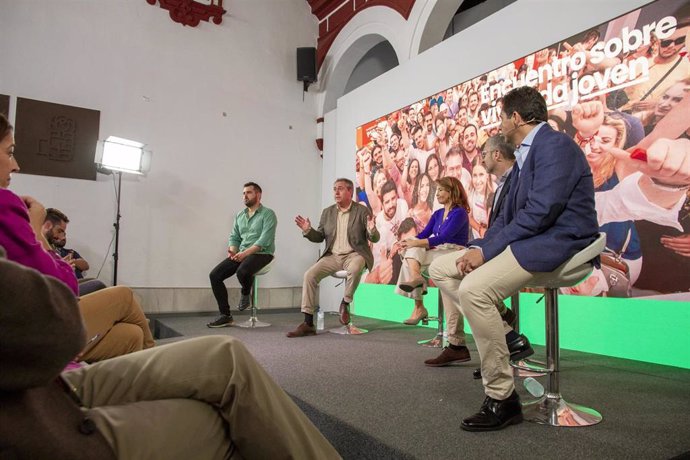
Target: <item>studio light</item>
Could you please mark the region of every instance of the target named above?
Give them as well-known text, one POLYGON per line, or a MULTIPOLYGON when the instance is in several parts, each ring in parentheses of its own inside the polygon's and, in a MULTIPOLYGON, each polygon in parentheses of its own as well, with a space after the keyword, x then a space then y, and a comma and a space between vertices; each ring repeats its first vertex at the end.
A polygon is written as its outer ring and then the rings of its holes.
POLYGON ((97 154, 96 163, 103 168, 113 171, 143 175, 147 173, 150 167, 150 152, 145 150, 143 143, 138 142, 114 136, 109 136, 103 143, 97 154))
POLYGON ((118 177, 116 192, 117 209, 115 221, 113 225, 115 229, 115 244, 113 256, 113 286, 117 285, 117 279, 119 255, 119 235, 121 214, 120 213, 120 204, 122 177, 122 173, 145 175, 150 169, 151 152, 143 149, 146 144, 110 135, 105 141, 99 143, 95 160, 97 171, 106 174, 116 173, 118 177))

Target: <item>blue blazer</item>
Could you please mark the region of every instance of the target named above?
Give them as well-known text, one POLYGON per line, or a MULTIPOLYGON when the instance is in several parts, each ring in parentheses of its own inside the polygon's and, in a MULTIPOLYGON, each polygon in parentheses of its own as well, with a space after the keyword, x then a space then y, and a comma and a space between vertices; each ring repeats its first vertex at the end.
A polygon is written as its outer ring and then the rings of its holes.
POLYGON ((481 247, 486 262, 495 257, 506 249, 509 245, 521 267, 530 272, 550 272, 595 240, 598 235, 597 215, 595 210, 594 189, 591 170, 580 147, 567 135, 553 130, 547 125, 543 125, 535 136, 520 174, 516 164, 509 179, 511 187, 495 221, 482 238, 469 242, 470 246, 481 247))

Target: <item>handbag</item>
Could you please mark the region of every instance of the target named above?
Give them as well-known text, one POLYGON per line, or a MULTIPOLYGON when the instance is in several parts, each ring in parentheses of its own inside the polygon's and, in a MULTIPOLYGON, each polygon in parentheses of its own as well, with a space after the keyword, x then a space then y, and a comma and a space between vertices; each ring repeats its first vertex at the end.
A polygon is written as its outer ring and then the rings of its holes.
POLYGON ((600 256, 601 260, 601 269, 604 275, 609 288, 608 292, 605 296, 612 297, 631 297, 632 292, 632 288, 630 280, 630 271, 628 266, 622 257, 626 250, 631 238, 631 230, 629 229, 624 245, 619 252, 614 251, 608 248, 603 251, 600 256))

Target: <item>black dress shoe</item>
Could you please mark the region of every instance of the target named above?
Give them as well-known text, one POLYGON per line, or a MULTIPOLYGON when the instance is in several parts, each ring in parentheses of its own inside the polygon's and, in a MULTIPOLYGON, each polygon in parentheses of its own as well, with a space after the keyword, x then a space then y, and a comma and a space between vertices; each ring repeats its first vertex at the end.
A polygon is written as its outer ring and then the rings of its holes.
POLYGON ((472 373, 474 379, 482 379, 481 368, 477 368, 473 371, 473 375, 472 373))
MULTIPOLYGON (((522 334, 513 334, 517 336, 510 341, 507 334, 506 339, 511 361, 517 361, 528 357, 534 354, 534 351, 527 337, 522 334)), ((508 335, 513 335, 512 333, 508 335)))
POLYGON ((519 396, 515 390, 506 400, 497 400, 490 397, 486 398, 479 412, 463 420, 461 424, 462 429, 468 431, 493 431, 502 429, 510 425, 521 423, 523 418, 519 396))

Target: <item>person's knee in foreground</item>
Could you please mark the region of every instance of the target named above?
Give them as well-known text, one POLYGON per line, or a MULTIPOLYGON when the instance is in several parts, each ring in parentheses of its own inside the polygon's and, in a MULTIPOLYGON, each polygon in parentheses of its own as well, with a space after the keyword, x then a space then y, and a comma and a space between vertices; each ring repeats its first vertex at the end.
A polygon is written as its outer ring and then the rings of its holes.
POLYGON ((262 205, 262 188, 254 182, 247 182, 243 188, 243 198, 245 209, 236 214, 233 223, 233 228, 228 241, 227 258, 222 261, 210 272, 209 277, 213 293, 218 305, 220 316, 206 325, 211 328, 232 326, 234 322, 229 304, 227 289, 223 281, 236 274, 241 286, 241 291, 238 310, 243 311, 251 305, 251 293, 255 274, 271 262, 275 251, 275 235, 277 224, 277 218, 274 211, 262 205))
MULTIPOLYGON (((508 179, 510 186, 505 203, 495 221, 482 238, 471 241, 456 261, 459 285, 456 292, 460 308, 470 324, 480 355, 482 377, 486 398, 478 413, 463 420, 461 427, 469 431, 497 430, 522 421, 520 400, 514 386, 503 322, 496 308, 497 303, 519 291, 542 272, 550 272, 595 240, 598 234, 592 173, 576 143, 565 134, 554 131, 546 122, 548 115, 545 101, 536 89, 528 87, 512 89, 504 98, 501 116, 501 131, 508 141, 516 146, 516 163, 508 179)), ((443 276, 443 271, 431 265, 430 272, 443 276)))
POLYGON ((395 293, 414 299, 415 303, 415 308, 410 318, 403 322, 408 325, 416 325, 420 320, 424 320, 429 315, 423 303, 423 295, 425 287, 425 282, 422 276, 422 269, 427 267, 436 257, 465 246, 468 239, 468 213, 469 207, 465 190, 459 180, 453 177, 448 176, 441 178, 437 181, 436 195, 438 201, 443 207, 433 213, 426 227, 420 232, 412 237, 403 239, 398 243, 402 250, 403 263, 395 293))
POLYGON ((350 319, 349 306, 352 300, 365 266, 371 271, 373 264, 373 256, 368 243, 379 241, 379 233, 368 209, 352 200, 354 184, 348 179, 341 178, 336 180, 333 187, 335 204, 323 210, 317 230, 312 228, 310 220, 299 215, 295 219, 295 223, 302 231, 304 237, 313 242, 319 243, 325 240, 325 251, 316 263, 308 269, 304 276, 301 310, 304 314, 305 320, 295 330, 288 333, 287 337, 300 337, 316 335, 313 319, 317 298, 317 288, 320 280, 341 270, 346 270, 345 293, 339 308, 341 324, 348 325, 350 319))
POLYGON ((105 361, 64 374, 87 409, 87 415, 93 420, 120 458, 145 458, 149 455, 180 459, 192 458, 199 459, 230 458, 237 452, 242 458, 340 458, 337 452, 292 400, 263 369, 239 340, 228 336, 208 336, 190 339, 105 361))

